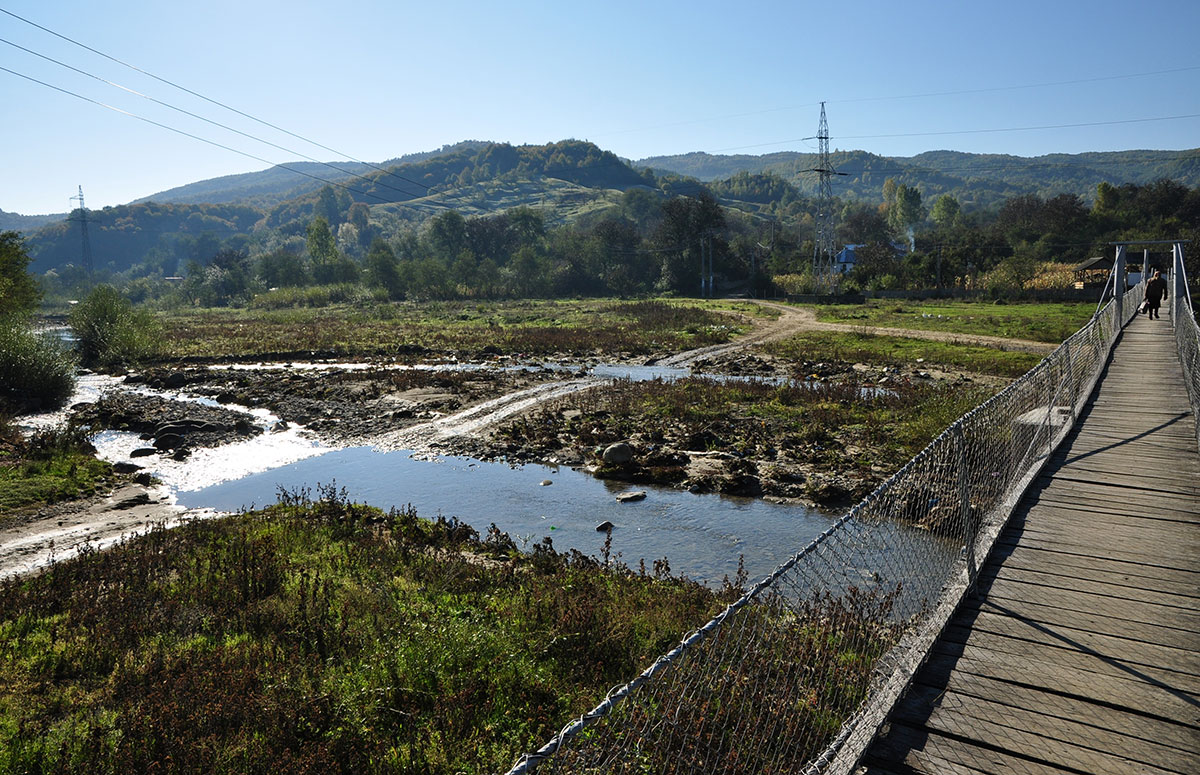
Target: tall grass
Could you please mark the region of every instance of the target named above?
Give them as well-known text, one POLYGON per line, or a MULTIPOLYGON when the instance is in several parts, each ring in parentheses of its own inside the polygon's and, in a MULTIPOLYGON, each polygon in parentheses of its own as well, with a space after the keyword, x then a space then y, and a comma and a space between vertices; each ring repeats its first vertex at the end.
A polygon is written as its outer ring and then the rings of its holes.
POLYGON ((58 408, 69 398, 75 387, 74 360, 68 350, 55 340, 31 331, 24 319, 15 316, 0 319, 0 412, 16 413, 22 411, 58 408))
POLYGON ((156 531, 122 546, 57 564, 37 578, 0 580, 0 772, 344 772, 481 773, 505 770, 519 753, 539 745, 571 715, 581 712, 733 598, 736 590, 711 591, 692 582, 625 569, 599 559, 556 553, 547 541, 525 556, 496 529, 484 537, 454 519, 422 520, 409 508, 386 512, 351 503, 333 487, 282 495, 280 504, 260 512, 156 531))

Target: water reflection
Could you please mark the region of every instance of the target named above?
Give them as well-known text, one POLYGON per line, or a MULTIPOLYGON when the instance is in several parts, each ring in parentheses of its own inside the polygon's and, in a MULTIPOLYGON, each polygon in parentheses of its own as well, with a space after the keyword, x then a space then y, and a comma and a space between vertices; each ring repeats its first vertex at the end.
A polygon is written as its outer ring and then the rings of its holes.
POLYGON ((599 557, 606 537, 595 529, 601 521, 613 521, 612 548, 631 568, 667 556, 673 571, 713 583, 736 573, 739 555, 745 554, 746 570, 752 578, 763 576, 829 526, 832 518, 814 510, 753 499, 696 494, 664 488, 649 488, 646 500, 619 504, 614 496, 632 486, 598 479, 577 470, 536 465, 518 467, 454 457, 415 459, 410 452, 380 452, 368 446, 335 451, 208 488, 178 493, 178 502, 184 506, 230 510, 272 502, 279 488, 292 489, 335 481, 353 499, 383 507, 413 505, 423 517, 456 517, 484 533, 492 522, 522 545, 530 545, 549 535, 559 550, 575 549, 599 557))

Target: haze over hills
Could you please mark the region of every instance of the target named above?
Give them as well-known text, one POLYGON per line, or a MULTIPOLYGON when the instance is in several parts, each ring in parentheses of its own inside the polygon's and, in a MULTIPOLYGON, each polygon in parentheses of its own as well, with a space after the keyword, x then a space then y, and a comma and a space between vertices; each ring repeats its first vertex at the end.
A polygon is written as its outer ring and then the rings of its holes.
MULTIPOLYGON (((830 154, 835 169, 846 175, 836 178, 834 195, 849 200, 880 202, 883 181, 889 177, 920 190, 927 201, 943 193, 950 193, 965 205, 988 206, 1008 197, 1029 193, 1045 197, 1075 193, 1087 202, 1093 201, 1098 182, 1145 184, 1164 177, 1191 187, 1200 183, 1200 148, 1180 151, 1138 150, 1073 154, 1056 154, 1032 158, 994 154, 976 154, 942 150, 926 152, 913 157, 883 157, 863 151, 840 151, 830 154)), ((811 171, 817 164, 817 154, 782 152, 760 155, 715 155, 697 152, 683 155, 651 157, 636 161, 637 165, 694 177, 704 182, 727 179, 740 172, 776 174, 794 185, 802 194, 816 193, 817 175, 811 171)))
POLYGON ((342 182, 354 180, 358 176, 369 176, 381 169, 388 169, 466 150, 478 150, 492 143, 481 141, 463 141, 434 151, 414 153, 377 163, 341 161, 327 163, 298 161, 272 167, 266 170, 225 176, 199 181, 163 191, 135 200, 129 204, 149 202, 180 204, 210 204, 233 203, 248 204, 265 208, 273 207, 284 201, 317 191, 329 182, 342 182))

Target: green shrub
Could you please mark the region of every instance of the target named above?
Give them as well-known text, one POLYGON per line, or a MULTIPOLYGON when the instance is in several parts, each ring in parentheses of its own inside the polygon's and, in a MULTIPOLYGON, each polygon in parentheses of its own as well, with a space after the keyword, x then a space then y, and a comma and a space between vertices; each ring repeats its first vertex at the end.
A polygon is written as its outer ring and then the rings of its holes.
POLYGON ((15 413, 20 411, 57 408, 67 400, 74 390, 75 382, 73 359, 65 347, 53 340, 30 330, 25 320, 18 317, 0 319, 0 411, 6 410, 15 413))
POLYGON ((143 360, 160 349, 160 332, 158 324, 148 312, 136 309, 111 285, 99 285, 70 314, 70 324, 79 339, 79 351, 82 362, 88 366, 115 367, 143 360))

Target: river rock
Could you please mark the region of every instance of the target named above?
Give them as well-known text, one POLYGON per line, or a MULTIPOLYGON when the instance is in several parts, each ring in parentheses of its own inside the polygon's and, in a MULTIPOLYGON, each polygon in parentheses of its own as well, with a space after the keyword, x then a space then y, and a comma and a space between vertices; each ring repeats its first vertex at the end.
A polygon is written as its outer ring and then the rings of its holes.
POLYGON ((602 459, 606 465, 623 465, 633 461, 634 453, 632 446, 624 442, 617 442, 606 447, 602 454, 602 459))
POLYGON ((598 532, 606 532, 611 531, 615 526, 613 522, 607 520, 597 525, 596 530, 598 532))
POLYGON ((170 389, 176 389, 182 387, 186 384, 186 377, 182 372, 177 371, 169 373, 164 379, 162 383, 165 388, 170 389))
POLYGON ((546 479, 545 479, 540 482, 540 486, 549 486, 553 484, 552 480, 546 479))
POLYGON ((137 458, 150 456, 155 454, 159 451, 152 447, 141 447, 133 450, 130 454, 130 458, 137 458))
POLYGON ((644 500, 647 496, 647 492, 643 490, 619 493, 616 497, 617 502, 632 502, 644 500))
POLYGON ((179 433, 164 433, 156 438, 153 443, 154 447, 161 451, 175 450, 182 446, 185 440, 179 433))
MULTIPOLYGON (((119 474, 130 474, 139 471, 142 467, 133 463, 125 461, 119 461, 113 464, 113 471, 119 474)), ((150 450, 149 454, 153 454, 153 450, 150 450)))

